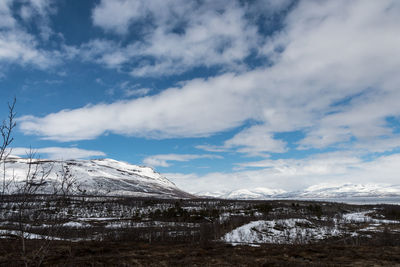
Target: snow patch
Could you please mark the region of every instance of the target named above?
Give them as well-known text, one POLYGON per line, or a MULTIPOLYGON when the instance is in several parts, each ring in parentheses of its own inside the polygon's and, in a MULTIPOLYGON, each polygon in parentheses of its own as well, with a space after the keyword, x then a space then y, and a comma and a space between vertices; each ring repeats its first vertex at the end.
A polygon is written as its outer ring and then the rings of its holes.
POLYGON ((237 228, 223 236, 222 240, 228 243, 238 243, 255 244, 264 243, 283 244, 306 243, 317 240, 324 239, 328 237, 340 235, 341 233, 338 229, 334 228, 334 229, 326 227, 318 227, 313 223, 306 219, 292 219, 272 220, 267 221, 265 220, 254 221, 237 228))

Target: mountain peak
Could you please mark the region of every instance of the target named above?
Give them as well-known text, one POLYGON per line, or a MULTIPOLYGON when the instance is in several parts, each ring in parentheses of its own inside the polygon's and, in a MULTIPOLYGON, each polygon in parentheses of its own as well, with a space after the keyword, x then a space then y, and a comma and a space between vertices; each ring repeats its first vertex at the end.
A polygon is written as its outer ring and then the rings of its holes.
MULTIPOLYGON (((50 192, 53 186, 60 182, 60 178, 66 170, 75 181, 74 186, 77 192, 84 192, 95 195, 124 196, 147 197, 176 198, 182 198, 191 197, 191 195, 181 190, 173 183, 150 167, 136 165, 125 162, 106 158, 108 159, 76 160, 68 160, 64 161, 39 159, 33 161, 39 164, 41 168, 51 170, 47 178, 47 185, 41 189, 41 193, 46 193, 50 192)), ((16 186, 24 181, 29 165, 29 160, 27 159, 10 157, 6 163, 6 176, 9 181, 13 176, 15 181, 10 188, 11 191, 15 190, 16 186)), ((1 177, 4 170, 0 170, 1 177)))

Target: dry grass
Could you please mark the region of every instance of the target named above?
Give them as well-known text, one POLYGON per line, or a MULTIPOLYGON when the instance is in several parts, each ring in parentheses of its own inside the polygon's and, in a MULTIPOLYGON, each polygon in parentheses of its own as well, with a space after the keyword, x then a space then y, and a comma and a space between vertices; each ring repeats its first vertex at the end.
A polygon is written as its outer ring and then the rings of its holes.
MULTIPOLYGON (((400 266, 400 246, 382 246, 364 245, 358 246, 325 244, 303 245, 267 245, 259 247, 239 246, 233 246, 217 243, 211 243, 206 245, 180 244, 150 244, 130 242, 80 242, 76 243, 62 242, 53 242, 43 262, 43 266, 400 266)), ((0 266, 20 266, 23 262, 13 248, 13 241, 0 241, 2 252, 0 258, 0 266)), ((28 247, 35 246, 37 241, 30 241, 28 247)), ((31 265, 36 265, 33 260, 31 265)))

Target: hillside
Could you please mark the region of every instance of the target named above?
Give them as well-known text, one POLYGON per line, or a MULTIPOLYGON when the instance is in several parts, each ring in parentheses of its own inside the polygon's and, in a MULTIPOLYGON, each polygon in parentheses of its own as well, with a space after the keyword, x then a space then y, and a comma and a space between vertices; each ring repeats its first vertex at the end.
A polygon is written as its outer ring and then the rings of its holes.
MULTIPOLYGON (((191 195, 181 190, 173 183, 149 167, 133 165, 125 162, 108 159, 86 160, 69 160, 65 161, 47 160, 35 160, 30 165, 27 159, 12 157, 7 160, 6 165, 6 180, 11 182, 9 188, 10 193, 16 192, 26 178, 29 167, 31 165, 31 170, 38 166, 38 177, 45 173, 49 173, 40 189, 38 193, 50 193, 61 183, 62 177, 68 175, 70 180, 74 180, 72 191, 77 194, 103 195, 112 196, 156 197, 165 198, 184 198, 191 197, 191 195)), ((3 170, 0 170, 0 177, 3 177, 3 170)))

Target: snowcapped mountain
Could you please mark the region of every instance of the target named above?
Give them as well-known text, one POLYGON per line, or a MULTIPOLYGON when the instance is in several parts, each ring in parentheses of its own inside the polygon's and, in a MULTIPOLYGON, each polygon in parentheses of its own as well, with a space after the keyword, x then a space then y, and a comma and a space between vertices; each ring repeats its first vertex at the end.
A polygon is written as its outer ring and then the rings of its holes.
POLYGON ((353 184, 349 183, 349 184, 338 185, 334 186, 328 185, 317 185, 309 187, 302 191, 297 192, 293 192, 296 197, 303 198, 341 198, 364 197, 396 197, 400 196, 400 185, 373 184, 353 184))
MULTIPOLYGON (((48 171, 45 183, 40 185, 40 193, 49 193, 59 184, 62 176, 68 174, 75 181, 73 187, 74 192, 80 194, 119 196, 154 197, 169 198, 189 198, 194 196, 181 190, 173 183, 149 167, 139 166, 110 159, 98 159, 96 160, 69 160, 65 161, 47 160, 34 160, 30 166, 39 166, 38 177, 42 173, 48 171)), ((228 199, 313 199, 371 197, 400 197, 400 185, 370 184, 350 184, 328 185, 324 184, 311 186, 303 190, 287 192, 283 190, 266 188, 242 189, 231 191, 205 192, 198 192, 197 196, 228 199)), ((9 157, 6 163, 6 181, 13 181, 8 185, 9 192, 15 192, 16 188, 24 182, 29 166, 29 160, 17 157, 9 157)), ((3 168, 0 168, 0 186, 1 192, 3 185, 3 168)))
MULTIPOLYGON (((28 159, 13 157, 9 157, 6 162, 6 180, 9 181, 13 180, 8 187, 12 193, 26 178, 29 166, 39 166, 38 171, 38 177, 44 172, 50 172, 40 190, 41 193, 52 192, 54 186, 60 184, 61 178, 67 173, 74 182, 73 189, 77 194, 81 193, 96 195, 123 196, 150 197, 173 198, 189 198, 193 196, 177 188, 176 185, 149 167, 138 166, 123 162, 110 159, 84 160, 69 160, 65 161, 47 160, 35 160, 30 165, 28 159)), ((0 177, 3 177, 3 170, 0 170, 0 177)))
POLYGON ((229 199, 287 199, 285 198, 294 199, 317 199, 340 198, 374 197, 400 197, 400 185, 370 184, 352 184, 337 185, 333 186, 324 184, 311 186, 303 190, 287 192, 283 190, 278 189, 258 188, 250 190, 248 189, 241 189, 232 191, 218 192, 201 192, 196 194, 202 196, 229 199))
POLYGON ((207 197, 211 197, 227 199, 268 199, 280 194, 284 194, 285 192, 284 190, 276 189, 272 189, 259 187, 251 190, 247 189, 242 189, 231 191, 208 192, 200 192, 195 195, 198 195, 207 197))

